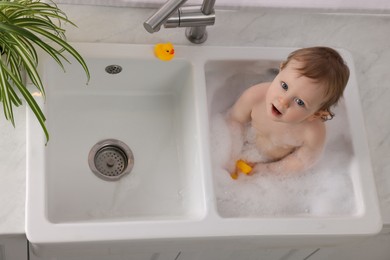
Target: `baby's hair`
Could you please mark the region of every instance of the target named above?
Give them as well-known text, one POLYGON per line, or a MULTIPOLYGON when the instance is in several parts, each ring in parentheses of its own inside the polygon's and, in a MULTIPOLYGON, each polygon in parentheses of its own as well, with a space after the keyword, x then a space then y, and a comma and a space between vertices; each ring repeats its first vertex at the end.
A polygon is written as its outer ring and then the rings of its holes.
POLYGON ((332 119, 335 114, 329 109, 338 103, 339 99, 343 96, 343 92, 349 79, 349 69, 340 55, 336 50, 328 47, 310 47, 296 50, 289 55, 286 61, 282 62, 280 69, 283 70, 291 60, 301 61, 302 67, 296 68, 301 74, 301 75, 315 80, 324 84, 325 88, 325 100, 319 110, 325 111, 329 113, 329 115, 321 115, 322 120, 326 121, 332 119))

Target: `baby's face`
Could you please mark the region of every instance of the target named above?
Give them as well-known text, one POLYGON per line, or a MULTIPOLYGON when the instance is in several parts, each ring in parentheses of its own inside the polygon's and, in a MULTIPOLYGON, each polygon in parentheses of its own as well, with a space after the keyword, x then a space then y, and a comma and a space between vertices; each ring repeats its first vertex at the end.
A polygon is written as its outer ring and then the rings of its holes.
POLYGON ((315 118, 314 114, 319 111, 321 105, 324 101, 324 92, 323 87, 320 83, 301 75, 295 68, 299 68, 301 63, 292 59, 287 66, 276 76, 268 90, 266 97, 267 114, 271 117, 272 120, 288 123, 300 123, 315 118))

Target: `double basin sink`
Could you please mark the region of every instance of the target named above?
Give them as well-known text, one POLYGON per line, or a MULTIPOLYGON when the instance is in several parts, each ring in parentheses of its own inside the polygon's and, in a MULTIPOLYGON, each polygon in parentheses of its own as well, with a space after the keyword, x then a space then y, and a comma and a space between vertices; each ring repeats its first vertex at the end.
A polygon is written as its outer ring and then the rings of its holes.
POLYGON ((87 86, 83 70, 76 61, 66 67, 66 74, 48 57, 41 53, 39 68, 47 93, 45 103, 38 97, 47 118, 50 141, 45 146, 45 137, 32 112, 27 111, 27 184, 26 231, 28 239, 33 245, 44 247, 50 245, 83 244, 104 246, 116 243, 140 249, 145 243, 175 250, 193 246, 195 241, 199 247, 282 247, 331 245, 379 232, 382 227, 353 63, 351 56, 347 51, 339 50, 351 69, 351 76, 342 102, 336 109, 336 118, 326 123, 328 128, 328 139, 323 158, 315 168, 301 176, 281 179, 273 176, 240 176, 238 180, 232 180, 219 162, 228 148, 224 138, 227 131, 222 119, 223 114, 246 87, 264 81, 270 81, 276 75, 280 63, 294 48, 175 46, 176 57, 172 61, 164 62, 154 57, 152 45, 108 44, 73 44, 89 65, 91 79, 87 86), (90 165, 107 172, 108 177, 97 176, 90 165), (101 150, 92 148, 107 141, 115 141, 101 150), (123 176, 118 176, 125 167, 131 170, 123 176), (127 148, 117 146, 119 142, 127 148))

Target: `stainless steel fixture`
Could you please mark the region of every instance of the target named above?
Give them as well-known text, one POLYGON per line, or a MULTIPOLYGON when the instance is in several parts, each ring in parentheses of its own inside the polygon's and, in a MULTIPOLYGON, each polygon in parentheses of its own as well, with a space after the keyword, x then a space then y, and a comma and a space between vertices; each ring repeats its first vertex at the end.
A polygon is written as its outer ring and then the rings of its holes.
POLYGON ((190 6, 181 6, 188 0, 168 0, 166 3, 144 22, 144 27, 149 33, 153 33, 159 31, 162 24, 166 28, 187 27, 186 32, 186 36, 191 42, 199 44, 205 42, 207 38, 206 26, 215 24, 215 15, 214 8, 215 0, 204 0, 202 5, 190 6))
POLYGON ((122 67, 119 65, 108 65, 107 67, 106 65, 105 71, 110 74, 118 74, 122 71, 122 67))
POLYGON ((99 142, 92 147, 88 156, 88 163, 90 168, 95 175, 104 180, 110 181, 114 181, 118 180, 122 177, 131 172, 134 164, 134 158, 133 154, 131 150, 126 144, 121 141, 114 139, 107 139, 99 142))

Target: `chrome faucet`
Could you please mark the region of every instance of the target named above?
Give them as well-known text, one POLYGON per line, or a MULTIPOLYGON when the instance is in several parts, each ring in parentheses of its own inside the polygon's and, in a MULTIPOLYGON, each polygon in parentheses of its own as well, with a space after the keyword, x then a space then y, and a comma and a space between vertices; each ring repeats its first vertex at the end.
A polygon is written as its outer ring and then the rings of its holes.
POLYGON ((207 38, 206 26, 215 24, 215 15, 214 8, 215 0, 203 0, 202 5, 196 6, 181 6, 188 0, 168 0, 163 6, 144 22, 144 27, 149 33, 153 33, 159 31, 162 24, 166 28, 187 27, 186 32, 186 36, 191 42, 199 44, 205 42, 207 38))

